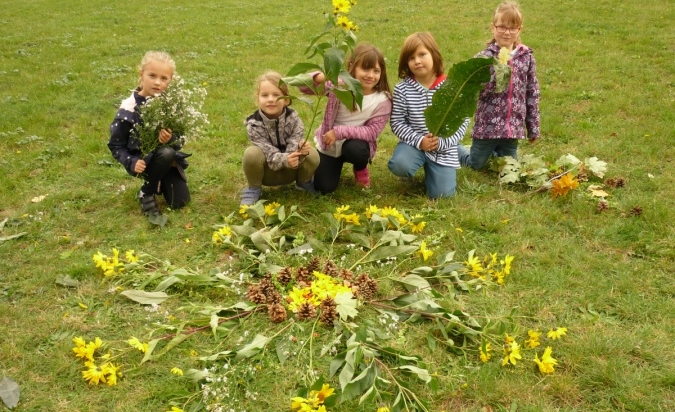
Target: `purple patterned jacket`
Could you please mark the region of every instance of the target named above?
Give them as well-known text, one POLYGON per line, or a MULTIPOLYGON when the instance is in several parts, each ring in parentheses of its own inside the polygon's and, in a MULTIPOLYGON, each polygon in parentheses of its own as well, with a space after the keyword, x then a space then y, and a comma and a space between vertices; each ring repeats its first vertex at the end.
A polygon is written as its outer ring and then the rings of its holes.
MULTIPOLYGON (((520 43, 509 63, 512 70, 511 78, 507 90, 499 94, 494 93, 495 84, 494 75, 491 80, 480 94, 475 117, 475 123, 472 133, 472 139, 525 139, 534 140, 540 137, 539 85, 536 76, 536 66, 532 49, 520 43)), ((493 42, 484 50, 475 56, 497 57, 501 48, 493 42)))

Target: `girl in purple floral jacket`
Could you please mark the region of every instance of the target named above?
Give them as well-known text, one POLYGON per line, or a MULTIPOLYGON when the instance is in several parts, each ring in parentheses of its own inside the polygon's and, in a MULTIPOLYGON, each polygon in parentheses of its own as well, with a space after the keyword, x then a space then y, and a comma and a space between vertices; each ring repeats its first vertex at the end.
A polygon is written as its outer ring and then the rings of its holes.
POLYGON ((507 89, 501 93, 495 93, 496 84, 494 77, 486 86, 480 95, 475 116, 475 123, 472 133, 472 144, 470 150, 461 145, 457 146, 461 165, 479 169, 483 167, 491 155, 499 157, 506 156, 517 157, 518 139, 527 139, 532 143, 540 137, 539 85, 536 76, 536 66, 532 49, 522 44, 519 35, 522 29, 523 17, 517 4, 512 2, 504 2, 496 8, 491 26, 493 37, 486 49, 476 55, 479 56, 498 57, 501 48, 506 48, 510 53, 511 78, 507 89))

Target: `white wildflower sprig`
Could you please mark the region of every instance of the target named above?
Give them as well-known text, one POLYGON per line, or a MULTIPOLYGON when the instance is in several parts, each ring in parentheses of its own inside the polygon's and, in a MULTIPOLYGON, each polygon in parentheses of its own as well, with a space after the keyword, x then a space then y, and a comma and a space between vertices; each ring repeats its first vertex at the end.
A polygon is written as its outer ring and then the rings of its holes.
POLYGON ((180 136, 179 144, 182 146, 190 140, 197 138, 203 132, 203 127, 209 123, 207 114, 201 112, 207 92, 205 88, 199 86, 192 88, 187 87, 183 78, 176 75, 163 93, 147 99, 146 103, 139 108, 141 122, 135 126, 138 138, 140 142, 140 148, 144 155, 148 154, 161 145, 158 139, 160 129, 171 129, 173 135, 180 136))

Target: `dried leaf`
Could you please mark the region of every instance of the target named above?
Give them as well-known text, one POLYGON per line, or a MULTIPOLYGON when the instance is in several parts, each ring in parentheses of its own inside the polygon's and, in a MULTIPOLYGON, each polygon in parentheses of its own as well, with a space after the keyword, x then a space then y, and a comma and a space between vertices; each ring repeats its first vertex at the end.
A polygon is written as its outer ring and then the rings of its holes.
POLYGON ((12 409, 17 406, 20 398, 20 388, 18 384, 13 380, 4 376, 0 382, 0 397, 7 408, 12 409))
POLYGON ((45 199, 47 195, 42 195, 35 197, 31 199, 31 202, 36 203, 38 203, 45 199))
POLYGON ((598 197, 602 197, 603 198, 608 196, 610 195, 603 190, 602 191, 602 186, 598 185, 592 185, 588 187, 588 191, 590 191, 592 196, 598 197))

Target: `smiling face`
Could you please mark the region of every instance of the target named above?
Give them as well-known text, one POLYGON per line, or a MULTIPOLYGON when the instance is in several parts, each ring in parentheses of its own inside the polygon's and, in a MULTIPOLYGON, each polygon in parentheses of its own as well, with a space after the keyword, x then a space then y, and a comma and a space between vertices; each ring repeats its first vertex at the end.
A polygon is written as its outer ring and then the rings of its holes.
POLYGON ((361 83, 363 94, 366 95, 372 94, 375 90, 380 80, 381 73, 381 69, 378 63, 375 66, 369 69, 365 69, 360 66, 357 66, 354 71, 354 78, 358 80, 361 83))
POLYGON ((282 114, 285 107, 288 103, 287 99, 279 99, 284 96, 283 91, 273 83, 267 80, 264 80, 259 83, 258 90, 258 106, 269 119, 273 119, 277 118, 282 114))
POLYGON ((491 27, 493 36, 496 44, 501 47, 505 47, 512 51, 518 39, 521 27, 514 23, 506 21, 499 16, 498 15, 491 27))
POLYGON ((167 63, 159 61, 150 61, 143 69, 140 74, 141 78, 140 83, 141 89, 139 92, 140 95, 146 97, 153 96, 164 92, 172 80, 174 69, 167 63))

